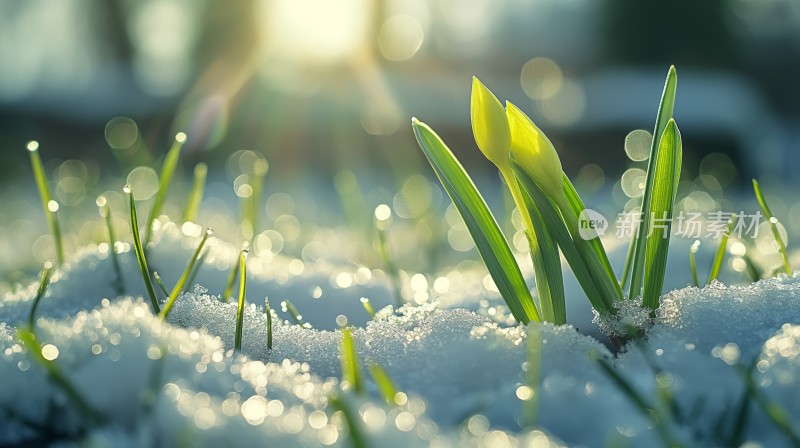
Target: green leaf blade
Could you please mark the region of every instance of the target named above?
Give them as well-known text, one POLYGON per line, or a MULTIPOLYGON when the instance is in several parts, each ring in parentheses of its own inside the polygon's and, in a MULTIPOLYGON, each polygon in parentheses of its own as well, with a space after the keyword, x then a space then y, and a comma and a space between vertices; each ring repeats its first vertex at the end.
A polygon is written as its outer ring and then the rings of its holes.
POLYGON ((361 394, 365 392, 363 375, 358 358, 357 352, 350 328, 341 328, 342 337, 340 359, 342 374, 342 380, 347 382, 353 389, 356 393, 361 394))
POLYGON ((526 205, 529 210, 534 209, 539 211, 550 234, 559 246, 581 287, 593 307, 601 314, 607 314, 611 312, 611 301, 603 296, 599 287, 592 276, 577 246, 571 237, 562 219, 551 202, 533 180, 519 165, 513 164, 514 173, 518 180, 522 189, 526 205))
POLYGON ((242 250, 239 259, 239 293, 237 307, 237 315, 235 333, 235 350, 241 351, 243 331, 243 317, 246 298, 246 256, 248 252, 246 250, 242 250))
POLYGON ((752 181, 755 195, 760 206, 769 224, 771 232, 779 248, 783 263, 784 271, 787 275, 792 275, 792 270, 785 244, 781 236, 777 226, 777 219, 773 216, 764 196, 757 180, 753 179, 752 181))
POLYGON ((517 321, 526 324, 531 321, 540 321, 541 317, 514 257, 494 218, 485 202, 472 181, 454 155, 437 134, 430 127, 413 118, 412 126, 418 143, 444 188, 459 211, 491 276, 507 305, 517 321))
POLYGON ((534 265, 534 272, 539 294, 539 300, 544 320, 558 325, 566 323, 566 315, 565 296, 560 257, 557 244, 548 230, 543 218, 537 209, 531 208, 526 206, 532 222, 535 234, 536 248, 531 243, 531 248, 534 265), (541 283, 545 288, 539 288, 541 283))
POLYGON ((131 227, 134 245, 134 250, 140 270, 154 313, 158 314, 160 309, 154 288, 152 282, 143 247, 140 237, 138 220, 133 192, 130 185, 125 185, 124 190, 129 198, 130 215, 131 223, 131 227))
POLYGON ((52 233, 55 245, 56 259, 58 265, 63 265, 65 260, 63 242, 57 215, 56 209, 51 209, 52 198, 45 171, 41 158, 38 151, 38 143, 34 142, 28 142, 28 148, 36 185, 39 193, 45 216, 52 233))
POLYGON ((729 238, 733 229, 737 216, 736 214, 732 214, 726 226, 726 230, 722 236, 713 260, 707 283, 710 283, 717 278, 721 270, 722 263, 724 259, 725 252, 729 238))
POLYGON ((178 281, 173 288, 166 302, 159 315, 162 320, 166 319, 179 295, 183 290, 188 280, 191 275, 203 249, 208 239, 213 233, 210 229, 207 229, 201 241, 192 256, 187 266, 178 281))
POLYGON ((393 382, 385 370, 377 362, 371 362, 368 367, 375 383, 381 395, 386 403, 391 406, 396 406, 397 404, 395 398, 398 392, 393 382))
POLYGON ((670 119, 660 142, 656 160, 652 162, 654 169, 654 180, 648 218, 650 222, 645 242, 645 256, 643 304, 653 309, 658 308, 658 302, 663 286, 669 246, 672 216, 675 196, 674 189, 676 184, 675 179, 677 172, 676 166, 679 160, 682 149, 680 134, 674 120, 670 119), (663 220, 663 224, 655 226, 655 219, 663 220))
POLYGON ((657 115, 647 173, 645 189, 642 202, 642 222, 639 227, 638 233, 634 234, 635 242, 634 256, 631 270, 631 282, 629 292, 630 299, 637 297, 641 294, 644 277, 646 240, 650 227, 651 199, 654 181, 655 169, 655 162, 657 158, 660 143, 664 131, 673 114, 677 84, 677 77, 675 67, 671 66, 668 72, 657 115))
POLYGON ((172 145, 165 158, 160 175, 159 185, 154 202, 147 219, 147 225, 145 232, 144 246, 146 247, 150 242, 152 234, 152 225, 161 212, 165 203, 170 183, 177 167, 181 151, 186 139, 185 134, 179 133, 176 137, 172 145))

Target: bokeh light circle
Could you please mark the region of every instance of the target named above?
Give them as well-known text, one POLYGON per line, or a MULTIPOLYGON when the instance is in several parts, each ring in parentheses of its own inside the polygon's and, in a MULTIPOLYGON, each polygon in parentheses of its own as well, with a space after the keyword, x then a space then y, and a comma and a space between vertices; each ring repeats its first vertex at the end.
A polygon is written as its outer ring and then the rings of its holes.
POLYGON ((649 158, 652 141, 652 136, 648 131, 640 129, 631 131, 625 138, 624 147, 627 156, 633 161, 644 161, 649 158))

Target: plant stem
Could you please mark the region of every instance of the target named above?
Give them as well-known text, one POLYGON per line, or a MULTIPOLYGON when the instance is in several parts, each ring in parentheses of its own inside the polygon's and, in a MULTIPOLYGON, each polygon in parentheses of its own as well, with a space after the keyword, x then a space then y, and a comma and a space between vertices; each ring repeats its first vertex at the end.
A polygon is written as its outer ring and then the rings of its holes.
POLYGON ((62 265, 65 259, 64 254, 63 242, 57 215, 58 203, 52 199, 42 161, 38 151, 39 143, 35 141, 31 141, 26 145, 29 152, 35 180, 39 193, 45 216, 54 239, 57 265, 62 265))
POLYGON ((153 223, 158 217, 161 212, 166 201, 168 190, 179 160, 181 150, 186 140, 186 134, 181 132, 176 135, 172 146, 166 155, 159 178, 159 187, 152 207, 148 216, 144 242, 145 247, 149 244, 152 234, 152 227, 153 223))
POLYGON ((241 251, 239 262, 239 269, 240 275, 239 292, 237 312, 237 317, 235 337, 235 350, 241 351, 243 327, 243 317, 245 301, 246 287, 246 257, 249 252, 245 249, 241 251))
POLYGON ((700 245, 700 240, 696 240, 691 246, 689 256, 690 266, 694 287, 700 287, 698 275, 696 265, 696 253, 698 252, 700 245))
POLYGON ((35 314, 40 301, 44 296, 49 285, 53 269, 53 263, 49 261, 44 264, 44 267, 40 274, 40 283, 28 318, 28 327, 33 333, 35 324, 35 314))
POLYGON ((140 237, 139 231, 138 220, 135 205, 133 192, 130 185, 125 185, 123 191, 128 195, 129 199, 131 227, 134 243, 134 248, 137 260, 151 303, 154 313, 158 314, 160 309, 148 268, 144 251, 140 237))
POLYGON ((778 221, 772 214, 763 195, 757 180, 753 179, 752 181, 755 194, 758 202, 765 216, 769 223, 770 229, 777 244, 778 244, 783 263, 784 271, 787 275, 792 275, 792 270, 785 244, 781 236, 777 226, 778 221))
POLYGON ((194 174, 193 183, 182 218, 182 222, 194 222, 196 219, 198 210, 203 197, 207 174, 207 165, 204 163, 198 163, 194 169, 194 174))

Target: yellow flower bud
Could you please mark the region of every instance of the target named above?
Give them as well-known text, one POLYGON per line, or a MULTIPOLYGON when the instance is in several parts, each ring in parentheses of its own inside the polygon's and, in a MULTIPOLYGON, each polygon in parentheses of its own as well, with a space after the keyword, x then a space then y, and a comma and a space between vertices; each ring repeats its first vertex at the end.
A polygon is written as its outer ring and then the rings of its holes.
POLYGON ((473 77, 471 97, 471 120, 474 137, 478 147, 488 159, 500 169, 510 168, 510 161, 509 152, 511 144, 511 138, 508 120, 503 106, 491 91, 482 84, 477 78, 473 77))
POLYGON ((562 180, 562 165, 554 147, 547 137, 532 121, 527 115, 512 103, 507 102, 506 106, 508 121, 511 133, 511 153, 514 159, 536 183, 542 191, 556 201, 559 206, 563 203, 564 196, 562 180))

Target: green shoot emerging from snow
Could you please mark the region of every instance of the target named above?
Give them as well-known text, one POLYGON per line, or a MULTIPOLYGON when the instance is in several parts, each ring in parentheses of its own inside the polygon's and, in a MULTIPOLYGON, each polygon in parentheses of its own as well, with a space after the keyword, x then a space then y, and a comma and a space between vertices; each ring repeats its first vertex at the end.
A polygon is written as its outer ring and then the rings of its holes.
POLYGON ((354 342, 352 337, 350 328, 341 327, 342 341, 340 351, 340 360, 342 372, 342 381, 358 394, 362 394, 365 392, 363 375, 354 342))
POLYGON ((29 314, 28 323, 28 328, 32 331, 34 330, 35 320, 35 314, 40 301, 44 296, 49 285, 53 269, 53 263, 49 261, 44 264, 44 267, 40 274, 40 283, 29 314))
POLYGON ((370 318, 374 319, 375 317, 375 311, 370 301, 367 297, 361 297, 360 300, 361 304, 365 311, 369 314, 370 318))
POLYGON ((384 369, 376 362, 371 362, 368 367, 375 383, 385 402, 391 406, 395 406, 398 404, 396 400, 398 392, 393 382, 384 369))
POLYGON ((207 165, 204 163, 200 163, 195 166, 193 182, 184 212, 183 211, 182 222, 194 222, 196 219, 200 204, 203 198, 207 174, 207 165))
POLYGON ((444 142, 430 127, 414 118, 412 124, 417 141, 440 181, 461 215, 490 274, 502 296, 516 320, 524 324, 541 320, 539 313, 509 246, 485 201, 464 169, 444 142))
POLYGON ((222 301, 229 302, 232 298, 234 286, 240 267, 239 263, 234 263, 230 270, 226 281, 226 285, 221 297, 222 301))
POLYGON ((105 196, 99 196, 96 201, 100 214, 104 219, 109 239, 109 250, 111 257, 113 267, 116 277, 115 284, 118 294, 122 295, 125 291, 121 267, 118 255, 116 249, 117 238, 113 226, 112 221, 111 209, 105 196))
POLYGON ((144 247, 149 243, 152 235, 152 227, 153 223, 158 217, 161 212, 166 201, 168 190, 173 176, 178 164, 181 150, 187 138, 186 133, 180 132, 176 135, 172 146, 168 152, 164 161, 159 179, 159 185, 154 202, 147 220, 145 232, 144 247))
POLYGON ((737 218, 737 214, 731 214, 724 233, 721 238, 714 257, 708 279, 707 283, 710 283, 718 278, 722 265, 727 246, 727 244, 737 218))
POLYGON ((156 283, 159 287, 163 293, 165 298, 168 298, 170 294, 168 289, 167 287, 160 276, 157 271, 153 271, 153 278, 155 279, 156 283))
POLYGON ((160 310, 146 260, 143 246, 140 238, 138 221, 133 192, 130 185, 125 185, 123 188, 124 193, 128 195, 129 201, 131 225, 134 243, 134 249, 141 274, 149 296, 154 313, 158 314, 160 310))
POLYGON ((381 204, 375 208, 374 215, 374 220, 377 238, 376 243, 377 249, 387 274, 392 285, 395 302, 398 307, 402 306, 404 302, 400 289, 399 271, 393 259, 391 247, 389 240, 388 231, 392 219, 391 208, 385 204, 381 204))
POLYGON ((756 198, 766 218, 769 223, 770 229, 779 249, 779 252, 782 258, 784 271, 787 275, 792 275, 792 269, 790 264, 786 246, 778 228, 778 220, 772 214, 763 195, 757 180, 753 178, 752 182, 756 198))
POLYGON ((287 299, 282 301, 281 302, 281 310, 286 313, 289 313, 291 319, 293 323, 297 325, 310 327, 310 325, 303 322, 303 316, 299 312, 295 305, 287 299))
POLYGON ((269 299, 265 297, 265 309, 267 321, 267 346, 268 350, 272 350, 273 346, 273 328, 272 311, 269 303, 269 299))
POLYGON ((243 327, 243 317, 246 298, 246 258, 248 253, 247 249, 243 249, 240 254, 239 261, 240 282, 239 283, 239 292, 237 308, 237 315, 235 335, 235 349, 239 351, 241 350, 243 327))
MULTIPOLYGON (((166 319, 171 309, 181 292, 183 291, 188 279, 194 270, 195 265, 200 257, 200 255, 208 239, 213 233, 212 229, 207 229, 203 237, 183 273, 175 285, 159 315, 162 320, 166 319)), ((240 294, 243 295, 243 284, 244 280, 242 279, 242 284, 240 287, 240 294)), ((243 299, 240 297, 240 302, 243 299)))
MULTIPOLYGON (((654 241, 655 232, 651 233, 655 219, 670 219, 679 177, 682 157, 681 142, 677 128, 672 120, 677 84, 677 75, 674 67, 670 67, 659 106, 653 136, 641 209, 642 221, 631 243, 634 247, 629 291, 629 298, 635 298, 641 295, 644 287, 645 291, 644 304, 655 309, 658 305, 658 297, 653 294, 660 294, 660 288, 647 287, 652 281, 663 285, 663 272, 669 240, 662 242, 654 241), (661 272, 662 278, 651 277, 650 273, 657 274, 661 272), (671 135, 664 137, 669 129, 671 135), (653 190, 658 189, 659 198, 653 190), (672 182, 672 187, 665 184, 672 182), (659 266, 652 266, 655 261, 659 266)), ((659 232, 659 237, 663 236, 663 232, 659 232)))
POLYGON ((562 169, 555 148, 546 136, 521 109, 507 102, 505 109, 493 94, 477 79, 473 79, 471 115, 474 136, 479 149, 500 171, 522 216, 531 252, 539 304, 534 302, 509 247, 488 207, 466 172, 446 145, 428 126, 413 118, 412 125, 418 144, 462 217, 489 272, 515 319, 522 323, 543 320, 559 324, 566 322, 564 290, 559 251, 563 253, 592 305, 602 315, 615 313, 614 302, 623 299, 622 287, 631 275, 630 297, 644 296, 643 304, 655 310, 662 291, 669 243, 670 226, 653 226, 654 219, 671 221, 682 156, 680 135, 672 116, 676 82, 675 68, 670 67, 657 117, 643 206, 644 216, 642 229, 632 244, 622 281, 618 281, 597 234, 588 235, 579 224, 586 207, 562 169))
POLYGON ((39 193, 45 216, 52 233, 55 245, 56 260, 59 265, 64 264, 64 253, 63 242, 57 215, 59 204, 52 198, 43 165, 38 150, 40 144, 36 141, 29 141, 26 146, 29 152, 35 180, 39 193))
POLYGON ((240 187, 242 195, 242 231, 243 235, 246 240, 251 240, 257 232, 259 224, 261 194, 263 189, 264 179, 268 171, 269 166, 266 159, 259 157, 253 163, 253 172, 248 178, 248 184, 240 187))
POLYGON ((690 249, 689 258, 691 272, 692 276, 693 284, 696 287, 700 287, 699 281, 696 264, 696 254, 699 250, 701 244, 700 240, 695 240, 690 249))

